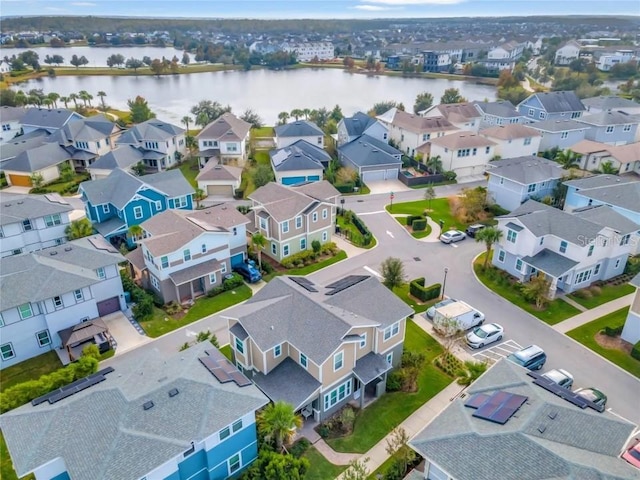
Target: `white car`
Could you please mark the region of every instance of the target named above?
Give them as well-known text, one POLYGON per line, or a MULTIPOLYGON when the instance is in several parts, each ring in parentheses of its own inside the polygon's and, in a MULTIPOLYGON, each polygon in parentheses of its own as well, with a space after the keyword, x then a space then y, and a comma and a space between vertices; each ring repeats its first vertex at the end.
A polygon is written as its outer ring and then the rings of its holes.
POLYGON ((466 343, 472 348, 480 348, 491 343, 501 340, 504 332, 503 327, 495 323, 482 325, 475 328, 466 335, 466 343))
POLYGON ((464 232, 457 230, 449 230, 449 231, 442 233, 439 240, 443 243, 448 244, 464 240, 466 236, 464 232))

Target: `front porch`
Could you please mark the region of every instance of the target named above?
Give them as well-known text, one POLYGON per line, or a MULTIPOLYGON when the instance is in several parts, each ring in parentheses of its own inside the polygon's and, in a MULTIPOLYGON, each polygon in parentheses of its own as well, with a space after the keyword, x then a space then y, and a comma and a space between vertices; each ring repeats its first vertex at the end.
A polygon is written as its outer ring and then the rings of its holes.
MULTIPOLYGON (((169 274, 169 277, 173 284, 175 289, 175 297, 181 304, 192 303, 196 299, 206 294, 208 288, 214 288, 209 276, 218 270, 221 270, 221 264, 216 258, 208 261, 182 269, 182 270, 169 274)), ((222 281, 224 279, 216 277, 216 280, 222 281)))
POLYGON ((579 263, 547 249, 543 249, 534 256, 527 256, 522 258, 522 262, 529 267, 524 269, 523 280, 525 283, 529 281, 535 276, 542 272, 546 277, 550 282, 549 299, 554 300, 558 294, 570 293, 572 286, 571 282, 573 277, 571 270, 579 263))

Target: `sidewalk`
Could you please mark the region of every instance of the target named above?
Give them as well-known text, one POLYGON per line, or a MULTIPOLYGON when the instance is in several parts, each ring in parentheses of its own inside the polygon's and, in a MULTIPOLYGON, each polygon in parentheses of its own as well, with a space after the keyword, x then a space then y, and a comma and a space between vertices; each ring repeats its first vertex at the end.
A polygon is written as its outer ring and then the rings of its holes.
POLYGON ((331 241, 337 244, 338 248, 346 252, 348 258, 352 258, 368 251, 368 249, 360 248, 345 240, 343 237, 333 234, 331 237, 331 241))
MULTIPOLYGON (((415 239, 418 241, 430 243, 439 242, 439 239, 441 230, 440 225, 431 218, 432 217, 426 216, 427 224, 431 227, 431 231, 428 236, 424 237, 425 238, 415 239)), ((393 218, 405 217, 409 216, 409 214, 390 214, 393 218)))
POLYGON ((568 319, 553 325, 552 328, 561 333, 565 333, 573 329, 583 325, 615 311, 631 305, 633 298, 635 294, 634 293, 624 296, 574 316, 568 319))

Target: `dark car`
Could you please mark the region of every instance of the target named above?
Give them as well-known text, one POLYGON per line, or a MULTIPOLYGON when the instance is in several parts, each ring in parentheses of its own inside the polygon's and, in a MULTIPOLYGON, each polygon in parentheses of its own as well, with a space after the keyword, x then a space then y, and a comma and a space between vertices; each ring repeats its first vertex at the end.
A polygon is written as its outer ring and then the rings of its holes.
POLYGON ((486 227, 486 225, 480 224, 473 224, 475 225, 470 225, 465 231, 466 235, 472 238, 475 238, 475 236, 478 232, 486 227))
POLYGON ((256 283, 262 279, 261 274, 256 266, 255 262, 253 260, 249 260, 245 262, 237 265, 233 267, 233 270, 242 276, 247 282, 252 283, 256 283))
POLYGON ((530 370, 540 370, 546 361, 546 354, 541 348, 535 345, 531 345, 523 349, 515 352, 507 356, 507 359, 517 364, 530 370))

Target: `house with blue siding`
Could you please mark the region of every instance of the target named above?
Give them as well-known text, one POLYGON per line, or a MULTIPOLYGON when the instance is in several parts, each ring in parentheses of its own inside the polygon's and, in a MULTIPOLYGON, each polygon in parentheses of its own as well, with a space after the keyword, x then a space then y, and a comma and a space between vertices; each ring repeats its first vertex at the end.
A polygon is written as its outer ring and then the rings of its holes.
POLYGON ((282 148, 270 151, 269 154, 272 168, 274 170, 276 182, 286 185, 293 185, 308 182, 316 182, 322 180, 324 170, 329 164, 331 157, 325 150, 304 140, 298 140, 297 142, 282 148))
POLYGON ((637 129, 640 122, 640 117, 620 112, 613 112, 609 111, 588 115, 581 117, 579 121, 590 127, 585 134, 586 139, 613 145, 623 145, 633 143, 635 139, 637 129))
POLYGON ((129 479, 164 480, 222 480, 236 476, 257 458, 256 411, 268 403, 268 398, 233 366, 222 354, 206 341, 170 356, 160 355, 152 345, 144 346, 110 360, 110 370, 100 370, 96 376, 101 380, 89 387, 58 400, 53 398, 36 405, 28 404, 6 413, 0 417, 0 423, 14 467, 20 477, 32 472, 40 480, 116 480, 129 479), (217 368, 227 373, 223 377, 217 368))
POLYGON ((586 109, 574 91, 556 91, 554 92, 538 92, 533 94, 518 104, 517 109, 522 116, 526 118, 528 122, 535 122, 549 120, 554 120, 575 119, 580 118, 586 109))
POLYGON ((337 146, 341 146, 354 140, 363 135, 375 138, 383 142, 388 143, 388 128, 381 121, 362 112, 357 112, 351 117, 345 117, 341 119, 337 126, 337 146))
POLYGON ((480 129, 496 126, 500 126, 512 124, 527 123, 526 117, 522 116, 511 102, 507 100, 498 100, 493 102, 473 102, 475 107, 481 115, 481 119, 479 125, 480 129))
POLYGON ((86 214, 96 230, 113 243, 131 242, 127 234, 131 226, 138 225, 155 215, 168 209, 193 209, 195 191, 179 169, 138 177, 118 168, 107 177, 103 179, 87 181, 80 184, 79 192, 85 205, 86 214))
POLYGON ((555 147, 561 150, 564 150, 584 139, 587 131, 590 127, 587 125, 571 119, 559 120, 552 119, 527 125, 541 132, 541 137, 539 148, 541 152, 555 147))

